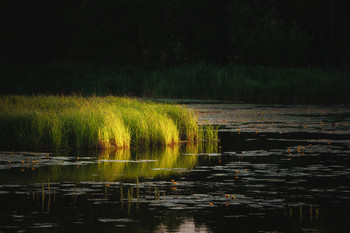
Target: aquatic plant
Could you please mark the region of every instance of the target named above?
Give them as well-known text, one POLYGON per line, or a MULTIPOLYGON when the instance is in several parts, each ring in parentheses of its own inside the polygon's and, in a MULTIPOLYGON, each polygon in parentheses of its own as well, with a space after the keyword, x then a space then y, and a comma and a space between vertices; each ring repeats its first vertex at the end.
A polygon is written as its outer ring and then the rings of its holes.
POLYGON ((217 125, 211 125, 208 121, 208 124, 202 125, 201 124, 200 131, 200 136, 203 140, 211 142, 217 141, 218 139, 218 130, 219 126, 217 125))
POLYGON ((150 147, 175 144, 182 140, 196 141, 200 139, 199 130, 196 116, 184 107, 134 99, 109 96, 105 97, 49 96, 1 96, 0 101, 0 148, 13 149, 56 149, 79 148, 127 148, 131 146, 136 146, 150 147))
POLYGON ((201 61, 192 63, 179 66, 163 68, 130 67, 126 66, 105 66, 58 64, 35 65, 27 67, 4 68, 0 85, 0 92, 4 94, 62 94, 103 95, 107 94, 163 98, 181 98, 210 99, 265 103, 285 103, 289 104, 310 103, 316 104, 333 103, 350 103, 348 95, 350 88, 349 72, 323 69, 315 67, 302 68, 292 67, 245 66, 232 63, 226 64, 218 64, 201 61))

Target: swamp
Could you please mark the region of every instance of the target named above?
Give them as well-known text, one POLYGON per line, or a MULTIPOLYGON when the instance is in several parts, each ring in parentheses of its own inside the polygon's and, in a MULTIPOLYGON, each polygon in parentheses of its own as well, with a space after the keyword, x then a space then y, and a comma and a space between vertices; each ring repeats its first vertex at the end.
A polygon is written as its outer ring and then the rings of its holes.
POLYGON ((36 0, 26 1, 0 0, 0 233, 74 233, 81 232, 214 233, 230 232, 265 233, 329 233, 350 232, 350 1, 344 0, 138 0, 36 0))
POLYGON ((350 225, 350 168, 350 109, 346 106, 325 106, 305 105, 297 106, 187 103, 185 107, 199 115, 199 124, 212 124, 217 126, 219 141, 196 143, 184 142, 172 147, 152 148, 137 148, 118 150, 99 150, 43 152, 1 152, 0 169, 0 179, 1 215, 0 230, 4 232, 97 232, 268 232, 348 232, 350 225))

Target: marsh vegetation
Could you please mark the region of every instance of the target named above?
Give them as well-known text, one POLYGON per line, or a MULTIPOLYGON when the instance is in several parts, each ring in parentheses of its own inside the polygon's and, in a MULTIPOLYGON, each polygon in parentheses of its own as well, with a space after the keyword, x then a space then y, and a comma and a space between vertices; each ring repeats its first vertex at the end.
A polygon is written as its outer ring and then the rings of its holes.
POLYGON ((171 146, 152 148, 113 149, 78 151, 59 151, 50 153, 18 152, 14 151, 0 152, 0 197, 3 202, 0 206, 0 230, 5 231, 11 230, 33 232, 70 232, 77 231, 94 232, 98 231, 107 232, 115 231, 126 232, 177 232, 186 231, 213 232, 230 232, 234 229, 243 232, 288 232, 292 229, 297 232, 307 231, 320 232, 346 232, 349 227, 350 153, 350 110, 345 106, 297 106, 237 105, 228 104, 214 105, 197 104, 188 106, 199 114, 198 124, 210 122, 222 125, 219 131, 220 143, 182 143, 171 146), (332 126, 332 122, 337 122, 337 127, 332 126))
POLYGON ((85 97, 41 96, 26 97, 22 96, 1 96, 0 101, 0 147, 8 149, 55 149, 110 148, 151 147, 173 145, 182 140, 195 142, 206 138, 215 141, 215 129, 211 127, 202 128, 198 125, 196 116, 185 108, 178 105, 171 105, 126 98, 110 97, 85 97))
POLYGON ((108 95, 148 97, 155 98, 177 98, 206 99, 260 103, 305 104, 319 104, 350 103, 350 99, 348 95, 350 88, 349 72, 311 67, 307 68, 240 65, 234 63, 220 64, 209 62, 200 61, 184 65, 165 67, 151 68, 144 66, 110 65, 46 64, 25 66, 3 67, 3 78, 0 82, 0 89, 3 94, 18 94, 22 95, 43 94, 77 94, 85 96, 93 95, 102 96, 108 95))

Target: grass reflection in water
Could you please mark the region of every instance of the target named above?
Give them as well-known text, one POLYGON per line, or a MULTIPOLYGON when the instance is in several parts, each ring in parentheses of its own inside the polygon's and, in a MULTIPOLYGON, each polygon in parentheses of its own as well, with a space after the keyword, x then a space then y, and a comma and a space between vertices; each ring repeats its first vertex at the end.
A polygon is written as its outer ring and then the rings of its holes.
MULTIPOLYGON (((60 182, 65 181, 77 183, 85 181, 100 182, 112 182, 124 180, 135 180, 139 177, 163 177, 184 172, 191 169, 197 164, 198 154, 204 152, 209 153, 213 153, 217 152, 217 145, 210 144, 206 145, 202 143, 188 143, 185 145, 178 145, 171 147, 167 147, 160 149, 136 150, 103 150, 99 152, 98 158, 93 159, 84 164, 84 156, 69 165, 65 166, 58 165, 42 167, 22 178, 27 179, 32 176, 32 181, 37 182, 48 179, 52 182, 60 182)), ((53 161, 56 156, 52 156, 53 161)))

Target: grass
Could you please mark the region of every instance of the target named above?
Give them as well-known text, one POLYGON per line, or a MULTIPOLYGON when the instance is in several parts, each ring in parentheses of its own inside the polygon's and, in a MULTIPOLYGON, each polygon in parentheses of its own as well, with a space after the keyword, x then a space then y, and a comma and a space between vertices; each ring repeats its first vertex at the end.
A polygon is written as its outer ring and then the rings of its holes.
POLYGON ((0 101, 0 148, 5 149, 54 149, 87 148, 117 148, 140 147, 153 147, 176 144, 181 140, 194 141, 203 139, 206 135, 199 129, 196 116, 186 109, 178 105, 172 105, 139 100, 135 99, 109 96, 105 97, 49 96, 1 96, 0 101))
POLYGON ((133 96, 160 98, 182 98, 209 99, 264 103, 301 104, 319 104, 350 103, 349 93, 350 89, 350 80, 348 72, 344 72, 314 68, 266 67, 268 66, 240 66, 233 64, 220 65, 206 62, 199 62, 175 67, 151 69, 139 67, 117 66, 104 66, 61 64, 34 65, 19 67, 2 67, 2 78, 0 82, 0 91, 4 94, 54 94, 107 95, 111 94, 121 96, 125 95, 133 96))
POLYGON ((265 103, 301 104, 312 103, 317 104, 340 103, 350 103, 350 99, 347 93, 350 91, 350 83, 349 74, 334 71, 315 68, 299 68, 277 67, 255 66, 238 66, 233 64, 223 65, 219 65, 204 62, 165 70, 157 71, 153 73, 154 78, 149 78, 145 79, 145 86, 152 90, 150 95, 155 96, 169 98, 197 98, 240 101, 246 102, 265 103))

